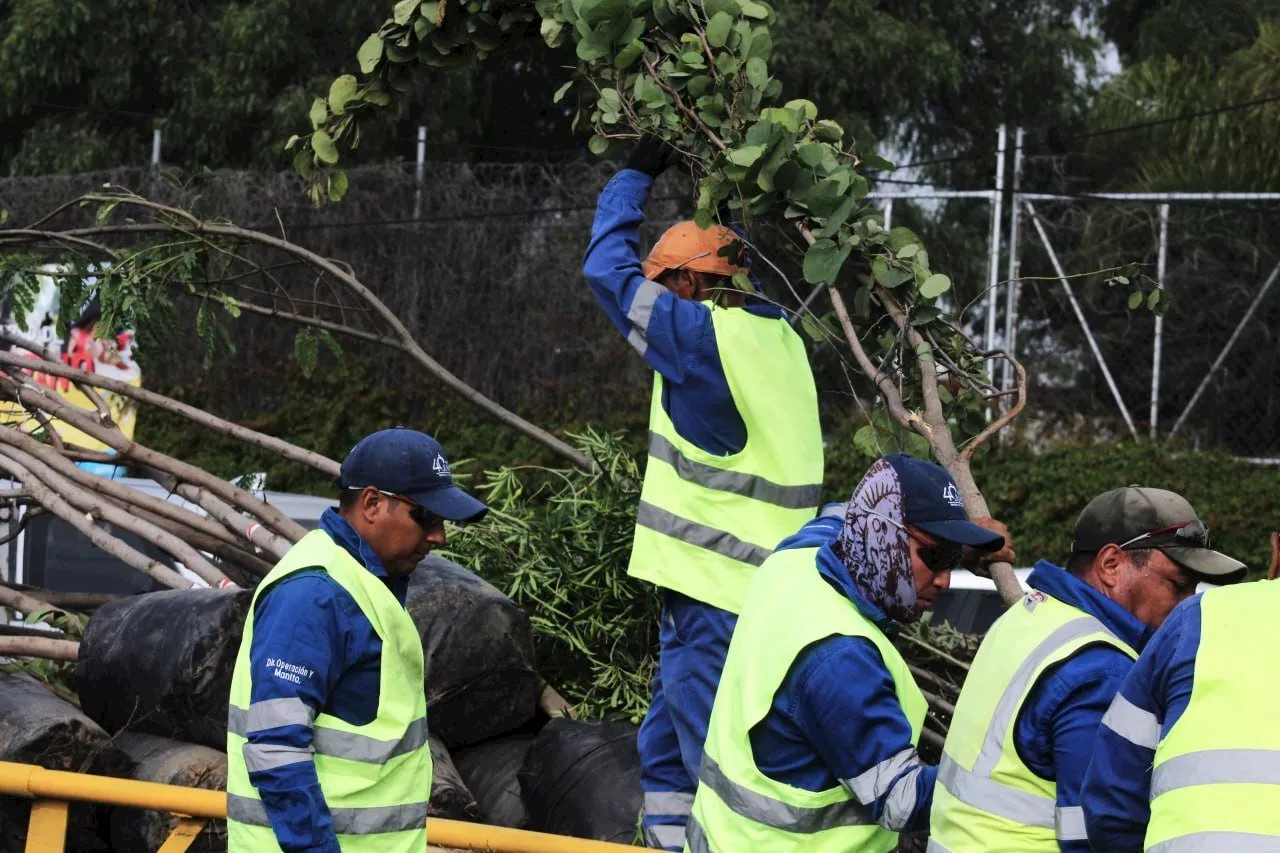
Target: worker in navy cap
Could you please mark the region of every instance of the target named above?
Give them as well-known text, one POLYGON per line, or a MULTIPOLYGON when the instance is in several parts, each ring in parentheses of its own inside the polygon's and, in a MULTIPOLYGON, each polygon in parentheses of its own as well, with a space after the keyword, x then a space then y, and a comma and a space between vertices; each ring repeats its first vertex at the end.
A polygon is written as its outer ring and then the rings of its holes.
POLYGON ((432 771, 427 735, 423 651, 418 633, 404 606, 410 575, 431 550, 445 545, 445 521, 468 523, 481 520, 488 508, 453 484, 448 460, 438 441, 423 433, 398 427, 364 437, 347 455, 338 475, 339 507, 326 510, 317 529, 300 540, 259 584, 248 615, 232 683, 228 731, 228 847, 236 853, 267 851, 422 851, 426 849, 425 823, 432 771))

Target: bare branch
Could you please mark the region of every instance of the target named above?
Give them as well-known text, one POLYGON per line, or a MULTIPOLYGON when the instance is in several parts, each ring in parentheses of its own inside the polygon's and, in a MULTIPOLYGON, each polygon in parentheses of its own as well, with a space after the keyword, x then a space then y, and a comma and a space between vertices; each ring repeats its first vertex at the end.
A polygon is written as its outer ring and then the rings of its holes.
POLYGON ((79 643, 66 640, 25 637, 0 637, 0 656, 9 657, 33 657, 75 663, 78 659, 79 643))

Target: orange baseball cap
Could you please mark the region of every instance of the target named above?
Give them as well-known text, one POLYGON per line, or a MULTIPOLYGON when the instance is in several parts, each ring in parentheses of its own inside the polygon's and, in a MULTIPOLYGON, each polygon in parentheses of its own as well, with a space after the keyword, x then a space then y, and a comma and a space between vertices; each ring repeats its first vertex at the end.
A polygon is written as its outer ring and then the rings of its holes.
POLYGON ((741 240, 737 234, 725 226, 715 225, 703 230, 694 221, 683 221, 669 228, 662 236, 649 254, 643 265, 643 272, 647 279, 654 280, 665 271, 677 269, 686 269, 729 277, 745 269, 720 253, 723 248, 741 240))

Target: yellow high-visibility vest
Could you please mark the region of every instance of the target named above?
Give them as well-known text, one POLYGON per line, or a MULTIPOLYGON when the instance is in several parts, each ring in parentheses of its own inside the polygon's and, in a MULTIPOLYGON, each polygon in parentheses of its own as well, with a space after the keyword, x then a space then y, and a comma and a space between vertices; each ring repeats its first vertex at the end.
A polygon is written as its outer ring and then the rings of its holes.
POLYGON ((1081 808, 1056 808, 1056 782, 1040 777, 1020 759, 1014 741, 1017 716, 1041 675, 1086 647, 1104 643, 1135 659, 1137 654, 1094 617, 1073 606, 1035 590, 1001 615, 984 638, 962 688, 945 743, 933 796, 929 849, 931 853, 1026 853, 1059 850, 1059 841, 1080 840, 1086 836, 1081 808))
POLYGON ((815 793, 768 778, 756 765, 750 742, 750 730, 765 718, 795 659, 814 642, 836 635, 864 637, 875 645, 894 680, 897 697, 912 728, 912 744, 917 744, 926 711, 926 702, 903 659, 883 632, 819 575, 815 561, 819 549, 795 549, 775 553, 764 563, 750 587, 735 629, 714 704, 694 804, 686 836, 686 853, 881 853, 895 849, 899 835, 876 824, 843 784, 815 793))
POLYGON ((316 772, 343 853, 422 853, 426 847, 426 816, 432 777, 432 764, 427 737, 423 652, 420 637, 408 612, 383 581, 366 570, 326 533, 316 529, 302 538, 258 585, 246 622, 232 681, 227 743, 228 853, 260 853, 280 850, 257 790, 250 782, 249 772, 306 760, 310 751, 250 744, 245 734, 276 726, 309 725, 314 726, 313 756, 316 772), (269 675, 251 672, 250 651, 253 640, 254 611, 262 594, 279 580, 295 572, 320 567, 352 596, 382 642, 378 711, 371 723, 355 726, 329 714, 316 714, 299 699, 276 699, 251 703, 251 679, 269 675))
MULTIPOLYGON (((730 309, 709 305, 719 354, 734 403, 746 426, 747 442, 740 452, 720 457, 701 449, 679 434, 661 404, 665 380, 656 372, 651 404, 649 453, 628 574, 736 614, 753 573, 780 542, 815 516, 820 500, 823 471, 823 450, 815 386, 803 342, 784 319, 764 318, 738 308, 730 309)), ((634 307, 655 301, 662 287, 649 281, 636 297, 634 307)))

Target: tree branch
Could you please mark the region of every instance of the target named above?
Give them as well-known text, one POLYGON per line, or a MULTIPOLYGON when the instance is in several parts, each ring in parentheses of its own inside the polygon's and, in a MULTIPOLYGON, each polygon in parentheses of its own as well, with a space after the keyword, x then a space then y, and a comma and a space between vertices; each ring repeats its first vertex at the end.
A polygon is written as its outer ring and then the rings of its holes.
POLYGON ((66 640, 25 637, 0 637, 0 656, 11 657, 33 657, 75 663, 78 659, 79 643, 66 640))

